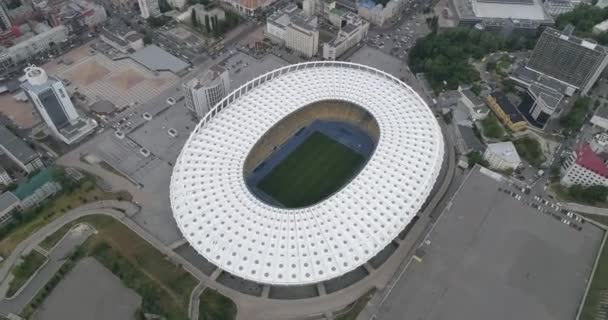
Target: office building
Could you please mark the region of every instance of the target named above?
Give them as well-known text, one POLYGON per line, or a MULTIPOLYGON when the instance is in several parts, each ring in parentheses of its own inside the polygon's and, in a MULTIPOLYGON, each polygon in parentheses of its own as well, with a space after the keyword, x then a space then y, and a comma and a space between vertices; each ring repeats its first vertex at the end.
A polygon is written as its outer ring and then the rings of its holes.
POLYGON ((158 2, 158 0, 138 0, 138 2, 140 10, 140 15, 145 19, 146 19, 160 15, 160 10, 158 2))
POLYGON ((592 30, 592 33, 597 35, 608 31, 608 20, 605 20, 595 25, 592 30))
POLYGON ((21 184, 12 192, 20 201, 20 207, 24 210, 36 206, 46 199, 59 192, 62 188, 60 183, 54 180, 54 175, 53 177, 54 170, 50 167, 39 172, 25 182, 21 184))
POLYGON ((31 66, 25 69, 25 76, 27 81, 22 84, 22 88, 47 126, 55 137, 67 144, 71 144, 79 140, 90 133, 97 127, 97 123, 93 120, 82 117, 78 114, 62 82, 58 79, 52 76, 48 76, 44 70, 35 66, 31 66))
POLYGON ((7 7, 5 1, 0 1, 0 30, 5 31, 9 30, 12 26, 12 22, 10 16, 9 16, 7 7))
POLYGON ((513 143, 509 141, 505 142, 493 143, 487 145, 487 147, 483 155, 483 159, 487 161, 489 165, 492 169, 503 170, 510 170, 515 169, 521 164, 521 160, 513 143))
POLYGON ((489 29, 499 30, 506 29, 535 31, 537 28, 554 24, 554 20, 546 11, 542 4, 542 0, 450 0, 449 3, 450 12, 454 12, 454 18, 457 24, 471 26, 478 24, 489 29))
POLYGON ((307 17, 295 4, 293 4, 277 11, 268 17, 266 26, 265 35, 271 40, 283 44, 287 47, 295 51, 299 54, 309 58, 317 54, 319 45, 319 35, 318 18, 314 16, 307 17))
POLYGON ((131 28, 119 23, 109 24, 101 28, 100 39, 105 43, 124 54, 132 53, 144 47, 143 40, 144 36, 131 28))
POLYGON ((6 155, 24 171, 30 173, 44 167, 40 155, 31 148, 20 138, 15 135, 4 126, 0 124, 0 152, 6 155))
POLYGON ((508 99, 502 92, 494 92, 486 97, 486 102, 489 107, 501 122, 514 132, 526 130, 527 124, 523 117, 512 103, 508 99))
POLYGON ((94 3, 86 1, 74 1, 68 3, 62 7, 57 19, 62 24, 67 27, 69 34, 76 34, 87 31, 106 21, 107 15, 104 7, 94 3))
POLYGON ((561 169, 562 176, 560 182, 564 186, 580 185, 585 186, 599 185, 608 186, 608 167, 606 163, 608 160, 607 154, 608 148, 608 134, 603 133, 596 136, 589 142, 583 144, 576 148, 571 154, 563 163, 561 169))
POLYGON ((608 63, 608 56, 606 48, 595 43, 585 40, 563 33, 551 28, 546 28, 539 39, 528 63, 527 68, 543 74, 566 84, 580 91, 581 95, 586 95, 600 75, 608 63))
POLYGON ((346 12, 338 17, 341 17, 330 22, 335 25, 336 25, 340 28, 336 37, 323 45, 323 59, 335 60, 346 51, 359 43, 366 36, 369 29, 369 23, 353 13, 349 12, 346 12))
POLYGON ((185 95, 185 102, 186 108, 195 114, 199 118, 203 117, 219 102, 229 93, 230 87, 229 72, 225 69, 217 65, 212 67, 200 77, 192 79, 189 81, 183 84, 183 87, 185 95))

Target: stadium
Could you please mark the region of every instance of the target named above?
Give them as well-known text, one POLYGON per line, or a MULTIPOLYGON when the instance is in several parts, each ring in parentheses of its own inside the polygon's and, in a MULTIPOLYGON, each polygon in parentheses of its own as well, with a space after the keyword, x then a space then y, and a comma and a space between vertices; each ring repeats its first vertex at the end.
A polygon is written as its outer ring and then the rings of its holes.
POLYGON ((432 112, 414 91, 398 79, 377 69, 353 63, 329 61, 301 63, 278 69, 253 79, 227 96, 204 117, 189 137, 176 162, 171 179, 170 199, 174 217, 185 238, 198 253, 225 272, 256 283, 280 286, 294 286, 318 283, 341 276, 363 265, 390 244, 406 227, 423 207, 437 180, 443 163, 444 143, 441 130, 432 112))

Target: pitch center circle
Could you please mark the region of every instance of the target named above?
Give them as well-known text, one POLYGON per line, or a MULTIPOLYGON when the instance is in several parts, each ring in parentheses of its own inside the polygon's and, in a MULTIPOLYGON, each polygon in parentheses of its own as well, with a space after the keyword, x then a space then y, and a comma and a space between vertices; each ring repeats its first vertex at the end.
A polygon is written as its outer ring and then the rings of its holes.
POLYGON ((372 114, 358 105, 343 100, 324 100, 309 104, 296 110, 279 121, 263 134, 247 155, 243 169, 244 178, 249 191, 264 203, 278 208, 297 209, 314 205, 330 197, 341 189, 359 174, 373 154, 379 138, 380 132, 378 123, 372 114))

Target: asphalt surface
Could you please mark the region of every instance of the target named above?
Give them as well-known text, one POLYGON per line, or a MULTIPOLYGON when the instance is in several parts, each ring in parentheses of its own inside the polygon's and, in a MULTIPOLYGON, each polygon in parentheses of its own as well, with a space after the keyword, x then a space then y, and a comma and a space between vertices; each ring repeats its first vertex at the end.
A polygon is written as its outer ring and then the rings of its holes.
POLYGON ((58 244, 48 255, 48 260, 28 283, 27 282, 20 292, 17 292, 16 296, 10 300, 6 299, 0 300, 0 312, 5 314, 12 313, 18 313, 23 309, 57 272, 66 260, 65 259, 95 231, 88 227, 77 230, 72 229, 58 244))
POLYGON ((52 291, 32 319, 36 320, 61 319, 98 320, 132 320, 141 304, 142 298, 131 289, 125 287, 122 281, 95 259, 88 257, 79 261, 76 265, 52 291))
POLYGON ((588 223, 579 231, 548 214, 532 207, 533 200, 525 197, 518 199, 498 189, 513 189, 507 182, 498 182, 474 169, 459 190, 421 248, 422 262, 411 261, 378 315, 377 319, 423 319, 427 320, 452 319, 568 319, 574 318, 603 235, 600 229, 588 223))

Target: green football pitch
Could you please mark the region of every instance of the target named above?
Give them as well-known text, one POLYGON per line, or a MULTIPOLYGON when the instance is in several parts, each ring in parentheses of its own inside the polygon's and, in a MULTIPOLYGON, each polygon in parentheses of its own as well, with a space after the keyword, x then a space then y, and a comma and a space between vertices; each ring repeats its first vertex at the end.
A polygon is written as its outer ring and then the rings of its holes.
POLYGON ((358 170, 365 160, 363 156, 342 144, 319 132, 314 132, 269 173, 256 185, 259 189, 286 207, 291 208, 297 208, 311 205, 329 196, 340 189, 358 170))

